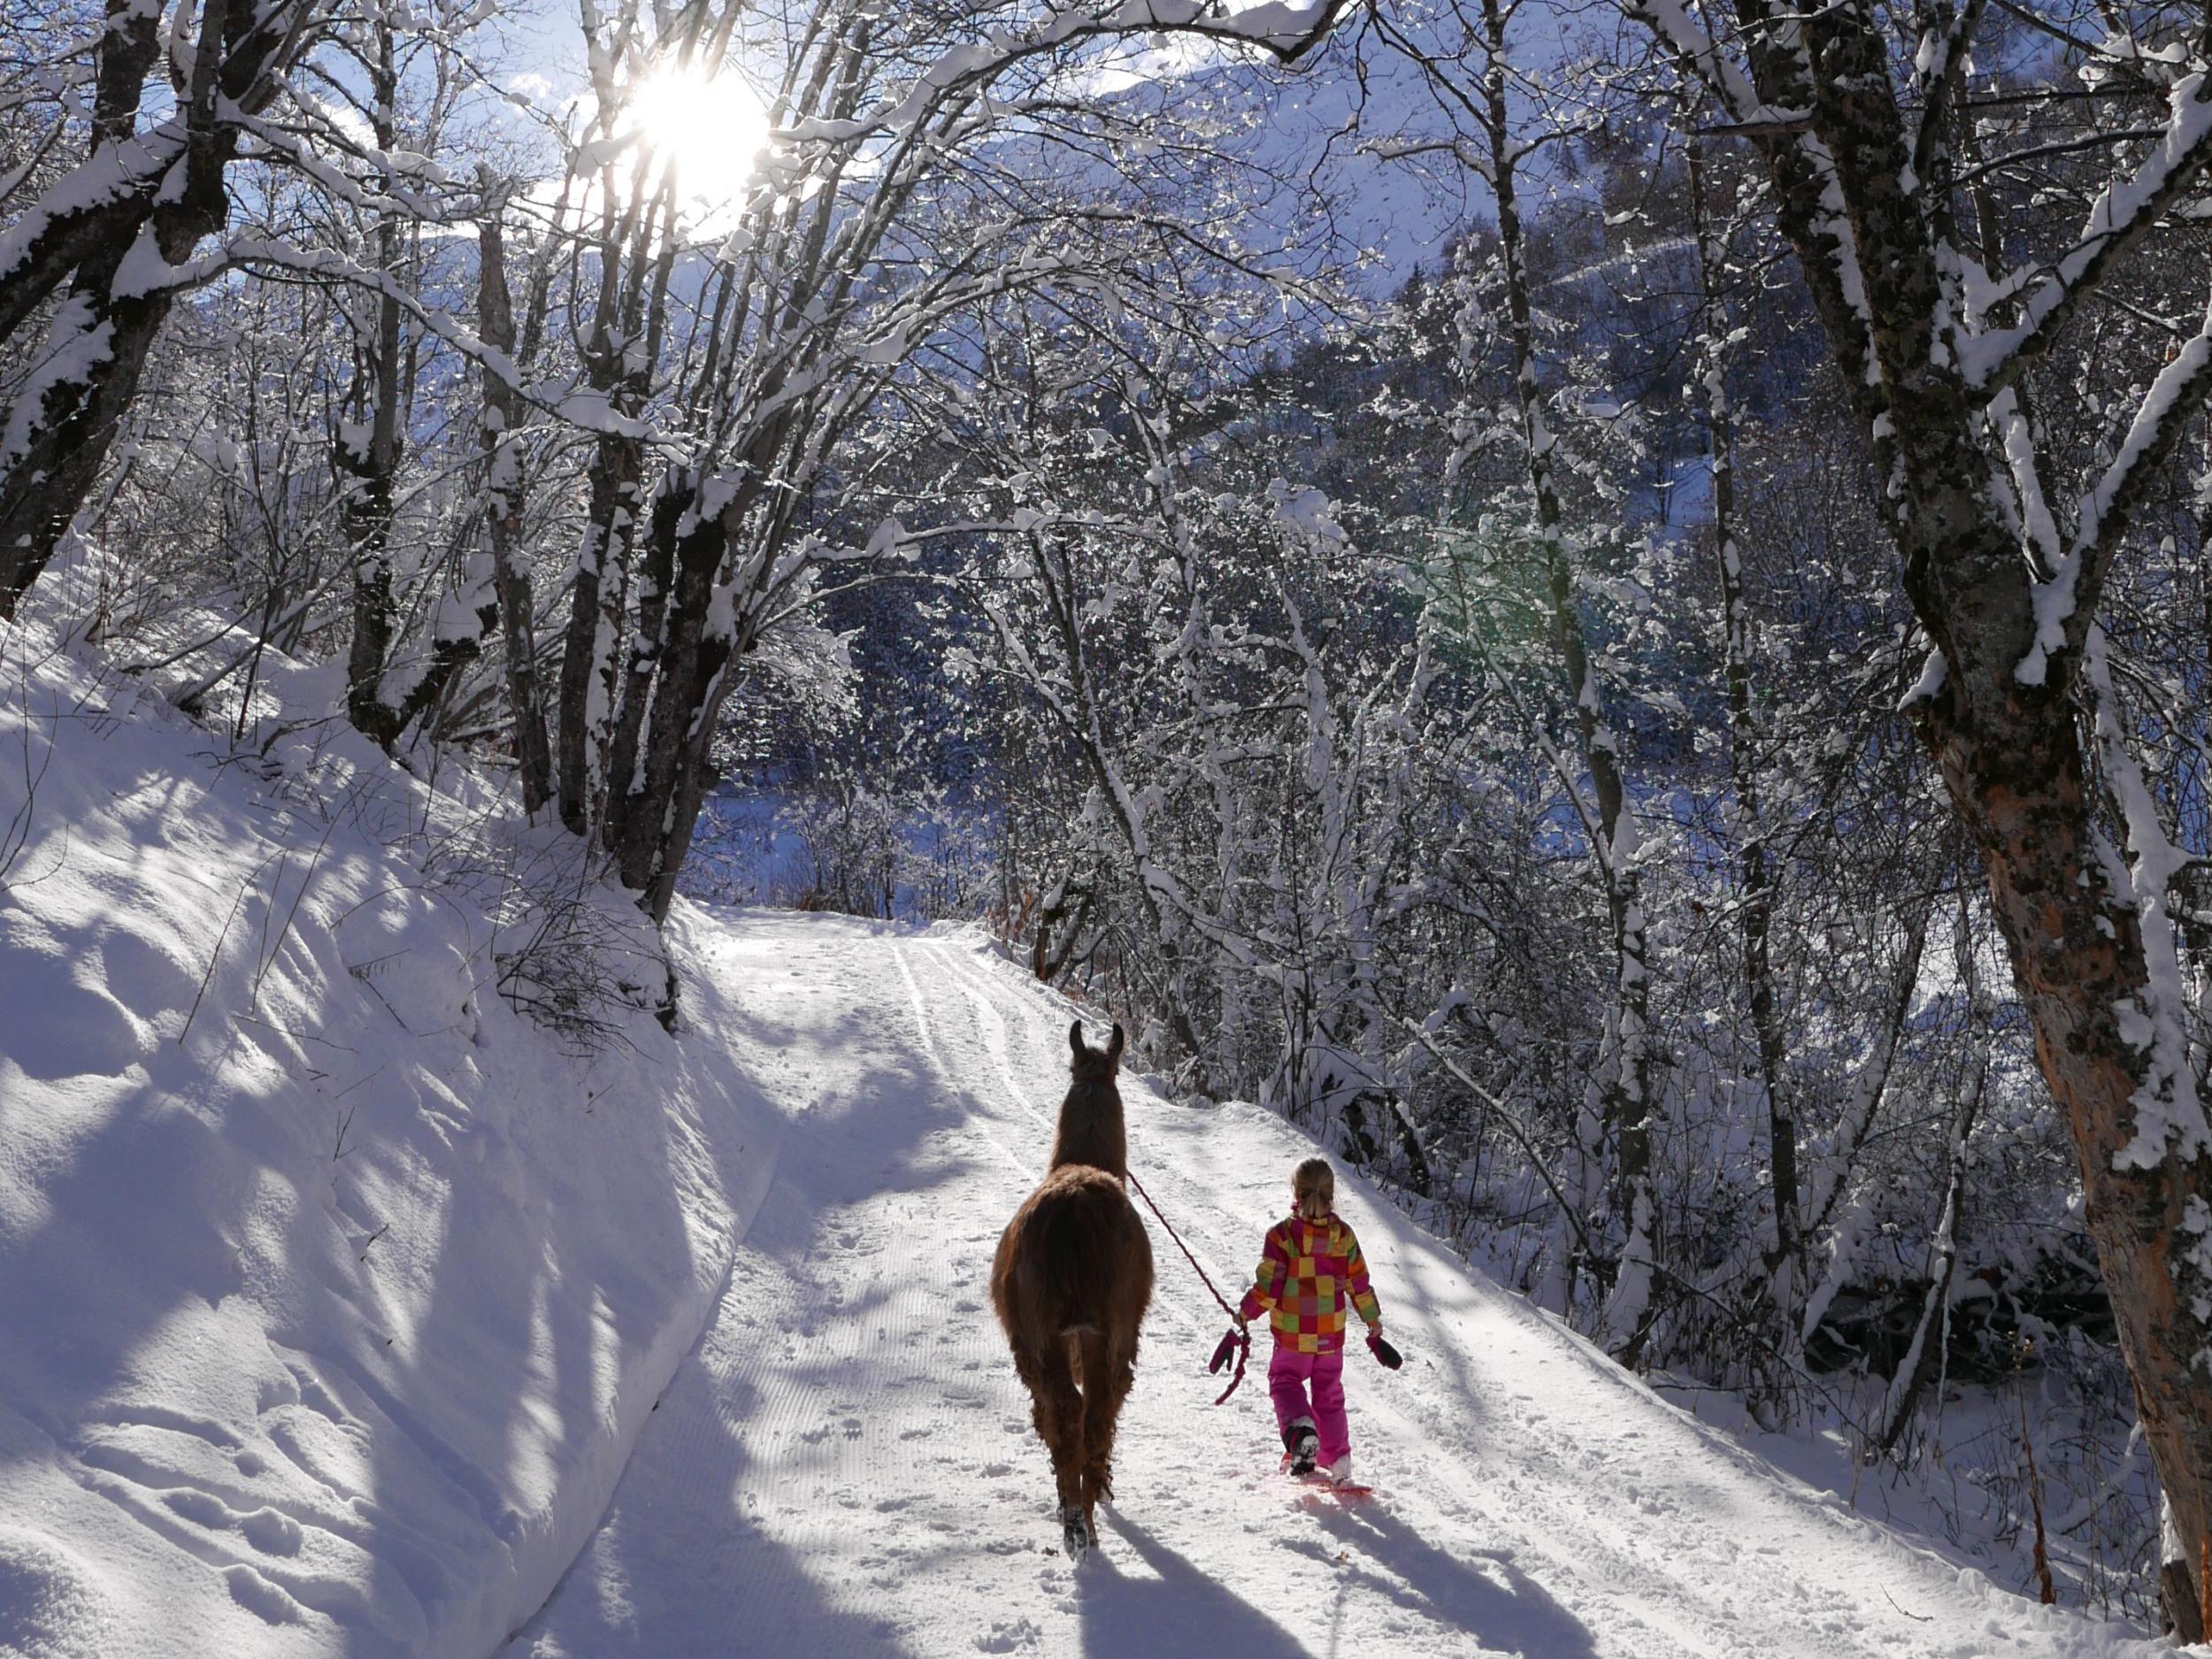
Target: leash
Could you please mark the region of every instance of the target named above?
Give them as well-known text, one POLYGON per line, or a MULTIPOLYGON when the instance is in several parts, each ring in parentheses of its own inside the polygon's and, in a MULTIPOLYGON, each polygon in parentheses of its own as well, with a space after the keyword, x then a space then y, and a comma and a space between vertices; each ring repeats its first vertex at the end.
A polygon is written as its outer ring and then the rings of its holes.
POLYGON ((1214 1402, 1217 1406, 1225 1402, 1244 1379, 1251 1340, 1237 1309, 1228 1302, 1134 1175, 1129 1171, 1126 1179, 1183 1254, 1215 1300, 1236 1325, 1217 1347, 1209 1365, 1210 1373, 1217 1373, 1227 1360, 1233 1344, 1236 1356, 1233 1373, 1227 1386, 1214 1402))

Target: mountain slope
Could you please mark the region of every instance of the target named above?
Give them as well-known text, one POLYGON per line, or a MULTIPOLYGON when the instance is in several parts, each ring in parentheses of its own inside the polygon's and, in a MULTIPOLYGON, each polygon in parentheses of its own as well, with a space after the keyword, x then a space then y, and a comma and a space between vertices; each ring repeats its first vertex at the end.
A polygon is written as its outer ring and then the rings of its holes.
MULTIPOLYGON (((974 933, 905 933, 839 918, 760 912, 732 918, 708 957, 742 1008, 739 1057, 789 1120, 778 1171, 705 1340, 660 1402, 596 1540, 508 1652, 534 1659, 612 1659, 768 1650, 796 1655, 1078 1652, 1096 1655, 1323 1654, 1597 1655, 2088 1655, 2167 1651, 2074 1615, 2038 1608, 1779 1473, 1655 1396, 1518 1298, 1484 1280, 1349 1179, 1339 1206, 1361 1233, 1404 1371, 1388 1375, 1356 1353, 1347 1369, 1356 1457, 1377 1499, 1350 1509, 1282 1481, 1262 1373, 1217 1410, 1202 1363, 1225 1321, 1171 1241, 1153 1227, 1158 1286, 1118 1450, 1118 1493, 1096 1556, 1079 1571, 1058 1553, 1048 1471, 986 1300, 988 1259, 1000 1228, 1040 1172, 1065 1071, 1067 1005, 997 960, 974 933)), ((1256 1108, 1183 1109, 1125 1079, 1133 1168, 1225 1290, 1240 1283, 1310 1141, 1256 1108)))

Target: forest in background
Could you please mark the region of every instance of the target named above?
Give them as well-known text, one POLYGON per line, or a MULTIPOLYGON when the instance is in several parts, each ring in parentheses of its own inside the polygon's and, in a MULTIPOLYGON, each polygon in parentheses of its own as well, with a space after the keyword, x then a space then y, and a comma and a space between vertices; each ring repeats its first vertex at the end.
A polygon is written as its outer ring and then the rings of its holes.
MULTIPOLYGON (((2212 1038, 2206 744, 2212 638, 2208 33, 2200 12, 2066 4, 1594 8, 1455 0, 1216 10, 1179 0, 1098 6, 380 4, 39 0, 0 19, 0 615, 36 607, 250 755, 265 654, 328 665, 329 710, 427 777, 465 764, 511 780, 518 808, 572 833, 575 879, 612 881, 658 920, 679 886, 725 883, 716 814, 769 793, 805 856, 788 902, 989 922, 1033 969, 1130 1022, 1146 1061, 1187 1094, 1263 1101, 1397 1190, 1416 1214, 1636 1369, 1736 1395, 1763 1425, 1839 1425, 1874 1477, 1951 1482, 2058 1594, 2197 1633, 2212 1492, 2212 1252, 2203 1092, 2212 1038), (1356 210, 1366 195, 1423 204, 1436 233, 1407 261, 1374 250, 1356 210), (1979 1390, 1947 1440, 1942 1403, 1961 1380, 1979 1390)), ((588 1033, 593 996, 637 997, 680 1022, 680 987, 595 982, 585 938, 536 952, 513 994, 588 1033)))

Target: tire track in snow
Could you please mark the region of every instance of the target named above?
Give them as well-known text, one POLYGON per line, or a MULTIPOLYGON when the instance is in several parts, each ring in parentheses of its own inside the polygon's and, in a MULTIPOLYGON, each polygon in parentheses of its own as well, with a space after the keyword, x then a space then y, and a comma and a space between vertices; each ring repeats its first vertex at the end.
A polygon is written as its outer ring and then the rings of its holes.
MULTIPOLYGON (((1035 980, 1021 980, 1025 994, 1017 994, 1003 980, 995 983, 987 970, 938 941, 924 945, 944 970, 947 979, 964 991, 964 1004, 975 1020, 978 1035, 996 1071, 1008 1099, 1035 1120, 1048 1138, 1056 1128, 1056 1108, 1049 1114, 1033 1103, 1012 1065, 1002 997, 1010 1002, 1021 1017, 1034 1075, 1066 1075, 1064 1051, 1057 1041, 1045 1041, 1041 997, 1062 1002, 1071 1018, 1085 1018, 1085 1011, 1035 980)), ((1140 1201, 1137 1206, 1140 1218, 1152 1240, 1156 1277, 1154 1299, 1148 1321, 1166 1314, 1194 1335, 1212 1329, 1173 1292, 1172 1281, 1164 1288, 1161 1281, 1174 1272, 1188 1271, 1171 1242, 1156 1237, 1156 1220, 1140 1201)), ((1133 1166, 1141 1165, 1143 1144, 1142 1108, 1153 1096, 1125 1079, 1126 1132, 1133 1166)), ((1222 1275, 1208 1263, 1217 1283, 1224 1283, 1222 1275)), ((1148 1190, 1155 1179, 1140 1173, 1148 1190)))
MULTIPOLYGON (((1049 1129, 1056 1120, 1033 1102, 1009 1063, 1006 1024, 991 992, 998 989, 961 961, 958 954, 936 941, 923 941, 918 947, 943 969, 948 979, 964 989, 964 1006, 976 1024, 978 1036, 1004 1089, 1006 1097, 1015 1107, 1049 1129)), ((920 998, 902 950, 898 958, 910 989, 914 987, 918 1012, 920 998)))
POLYGON ((910 1606, 912 1584, 947 1572, 972 1593, 952 1597, 975 1622, 955 1647, 1017 1640, 985 1612, 1005 1599, 995 1583, 1009 1556, 1039 1560, 1025 1540, 1000 1551, 967 1546, 976 1506, 1005 1517, 1034 1480, 1009 1455, 1026 1429, 1026 1401, 1002 1358, 982 1284, 997 1228, 1042 1167, 1042 1148, 1025 1164, 998 1135, 998 1123, 962 1082, 972 1051, 932 1016, 896 939, 826 938, 817 929, 799 979, 746 964, 765 1031, 759 1064, 773 1094, 808 1101, 787 1134, 781 1166, 706 1342, 663 1402, 601 1535, 545 1612, 515 1644, 519 1653, 663 1659, 730 1649, 733 1629, 776 1635, 789 1654, 942 1651, 942 1614, 910 1606), (904 986, 906 1007, 883 998, 887 949, 904 986))
MULTIPOLYGON (((895 945, 892 956, 906 988, 922 1048, 929 1056, 942 1079, 949 1082, 952 1075, 939 1048, 933 1024, 929 1018, 922 993, 909 964, 907 949, 895 945)), ((1019 1173, 1031 1173, 1031 1166, 1025 1164, 998 1135, 987 1130, 981 1132, 997 1154, 1019 1173)))

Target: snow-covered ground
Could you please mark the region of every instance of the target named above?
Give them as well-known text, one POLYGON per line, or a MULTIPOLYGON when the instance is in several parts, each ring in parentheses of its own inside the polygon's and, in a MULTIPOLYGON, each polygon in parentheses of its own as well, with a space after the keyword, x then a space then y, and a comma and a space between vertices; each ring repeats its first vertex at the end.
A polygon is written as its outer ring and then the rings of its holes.
MULTIPOLYGON (((572 1658, 978 1653, 1633 1655, 2112 1655, 2163 1650, 2115 1626, 2038 1607, 1771 1468, 1663 1401, 1345 1179, 1404 1371, 1352 1362, 1355 1455, 1377 1495, 1355 1508, 1281 1480, 1263 1377, 1218 1409, 1202 1365, 1224 1320, 1170 1241, 1155 1232, 1158 1281, 1101 1549, 1079 1571, 1058 1552, 1046 1463, 984 1294, 998 1230, 1040 1172, 1064 1075, 1069 1005, 1001 960, 977 931, 680 906, 669 941, 687 1010, 680 1040, 652 1020, 649 984, 596 1010, 610 1024, 589 1055, 510 1004, 501 977, 534 943, 553 981, 576 956, 546 946, 562 843, 515 828, 498 798, 461 775, 429 789, 327 718, 327 678, 273 663, 242 744, 185 718, 137 682, 18 629, 0 701, 0 1655, 572 1658)), ((1178 1106, 1127 1079, 1133 1165, 1225 1288, 1241 1281, 1307 1141, 1256 1108, 1178 1106)), ((584 926, 606 946, 633 916, 614 895, 582 894, 584 926)))
MULTIPOLYGON (((986 1301, 987 1263, 1000 1227, 1040 1172, 1065 1071, 1067 1006, 959 929, 919 933, 833 918, 759 912, 724 917, 709 960, 744 1010, 738 1058, 789 1119, 777 1173, 702 1347, 663 1398, 594 1543, 509 1651, 529 1659, 619 1659, 758 1651, 787 1654, 1386 1655, 2070 1655, 2164 1651, 2074 1614, 2041 1609, 1782 1474, 1653 1394, 1548 1318, 1467 1268, 1351 1179, 1339 1203, 1361 1233, 1405 1370, 1391 1375, 1356 1356, 1349 1377, 1356 1457, 1377 1496, 1354 1508, 1283 1481, 1262 1377, 1217 1409, 1202 1363, 1225 1322, 1171 1242, 1154 1230, 1158 1288, 1118 1446, 1118 1490, 1098 1554, 1079 1570, 1059 1554, 1046 1461, 986 1301)), ((1254 1107, 1179 1108, 1125 1079, 1133 1168, 1218 1281, 1239 1280, 1310 1141, 1254 1107)))

